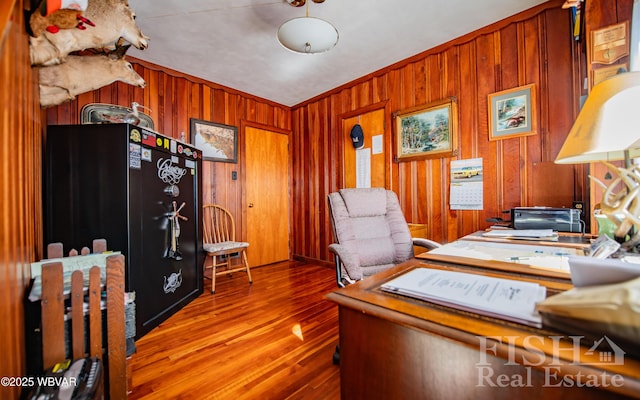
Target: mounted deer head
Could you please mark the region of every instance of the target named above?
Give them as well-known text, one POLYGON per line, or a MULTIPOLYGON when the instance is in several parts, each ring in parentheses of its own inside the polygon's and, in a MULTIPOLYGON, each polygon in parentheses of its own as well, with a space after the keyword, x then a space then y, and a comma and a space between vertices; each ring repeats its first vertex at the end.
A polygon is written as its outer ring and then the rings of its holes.
POLYGON ((85 30, 73 29, 61 29, 58 33, 43 32, 39 37, 30 37, 30 53, 32 65, 52 65, 62 62, 69 53, 80 50, 113 46, 120 37, 140 49, 145 49, 148 45, 149 38, 140 31, 135 23, 135 12, 130 8, 127 0, 89 0, 87 10, 83 13, 84 17, 93 22, 95 26, 89 26, 85 30))
POLYGON ((132 65, 123 58, 130 45, 118 47, 113 53, 88 56, 81 56, 69 55, 64 63, 50 66, 40 67, 39 72, 40 103, 42 107, 54 106, 73 99, 79 94, 98 89, 114 82, 120 81, 143 88, 147 85, 144 80, 134 69, 132 65))

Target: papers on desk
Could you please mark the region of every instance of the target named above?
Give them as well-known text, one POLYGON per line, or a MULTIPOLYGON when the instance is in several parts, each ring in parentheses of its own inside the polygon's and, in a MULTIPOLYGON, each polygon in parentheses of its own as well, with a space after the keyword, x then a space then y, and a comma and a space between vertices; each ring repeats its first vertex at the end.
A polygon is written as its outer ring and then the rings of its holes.
POLYGON ((528 244, 488 242, 483 242, 472 240, 463 240, 461 239, 432 250, 427 254, 438 254, 452 256, 525 264, 532 266, 562 271, 569 273, 569 267, 568 256, 580 256, 584 255, 583 250, 571 248, 528 244))
POLYGON ((493 238, 500 238, 513 239, 542 241, 558 241, 558 233, 553 231, 552 229, 531 229, 527 230, 507 229, 501 229, 499 230, 493 230, 483 233, 482 236, 493 238))
POLYGON ((394 293, 480 314, 508 320, 532 326, 541 327, 541 316, 535 311, 536 303, 543 301, 546 297, 546 288, 538 284, 466 273, 425 268, 416 268, 380 286, 383 291, 394 293))

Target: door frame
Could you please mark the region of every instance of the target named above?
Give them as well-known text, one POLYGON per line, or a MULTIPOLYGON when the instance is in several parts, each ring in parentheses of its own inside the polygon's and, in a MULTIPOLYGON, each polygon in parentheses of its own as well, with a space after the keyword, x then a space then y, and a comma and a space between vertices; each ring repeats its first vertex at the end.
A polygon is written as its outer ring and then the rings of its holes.
MULTIPOLYGON (((287 150, 287 193, 289 218, 288 237, 289 242, 288 247, 288 258, 292 259, 292 245, 293 241, 291 225, 293 218, 292 195, 293 180, 291 171, 293 166, 290 141, 291 143, 292 131, 289 130, 242 119, 240 121, 240 135, 242 142, 239 151, 239 157, 241 161, 241 168, 246 172, 246 129, 247 127, 274 132, 272 133, 287 135, 289 144, 287 150)), ((247 229, 248 207, 246 195, 246 173, 241 173, 240 184, 242 185, 241 194, 242 231, 246 237, 248 231, 247 229)))
POLYGON ((340 152, 339 156, 340 162, 339 180, 341 187, 345 187, 346 183, 345 156, 346 151, 344 138, 351 133, 344 131, 344 122, 349 119, 375 111, 384 110, 384 142, 385 164, 385 187, 391 190, 394 181, 393 168, 394 163, 393 160, 394 155, 392 143, 393 137, 393 133, 390 129, 392 115, 388 101, 383 101, 337 115, 337 120, 338 136, 341 140, 340 152))

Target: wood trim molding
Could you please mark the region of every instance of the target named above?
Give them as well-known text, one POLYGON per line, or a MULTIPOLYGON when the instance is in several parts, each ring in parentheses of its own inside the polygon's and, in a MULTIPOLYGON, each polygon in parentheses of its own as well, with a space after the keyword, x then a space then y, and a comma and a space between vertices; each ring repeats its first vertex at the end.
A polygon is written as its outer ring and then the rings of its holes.
POLYGON ((287 110, 291 110, 291 107, 286 106, 264 98, 257 96, 229 87, 210 81, 200 78, 178 71, 133 57, 127 57, 127 60, 132 63, 141 65, 147 69, 164 73, 173 77, 182 78, 191 82, 205 85, 213 89, 220 89, 227 93, 239 95, 245 98, 255 100, 259 102, 269 104, 269 105, 287 110))

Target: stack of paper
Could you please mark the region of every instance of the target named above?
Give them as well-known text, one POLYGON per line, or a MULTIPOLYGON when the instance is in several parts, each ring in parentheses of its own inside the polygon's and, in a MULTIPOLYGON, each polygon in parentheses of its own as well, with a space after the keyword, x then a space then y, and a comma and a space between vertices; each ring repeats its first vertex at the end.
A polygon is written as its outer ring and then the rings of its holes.
POLYGON ((558 234, 551 229, 539 229, 517 230, 516 229, 510 230, 493 230, 483 233, 483 236, 487 237, 498 238, 519 239, 524 240, 535 240, 558 241, 558 234))
POLYGON ((416 268, 382 285, 382 290, 407 296, 447 306, 507 320, 532 326, 541 327, 541 317, 535 309, 537 303, 546 299, 546 288, 539 284, 466 273, 425 268, 416 268))

